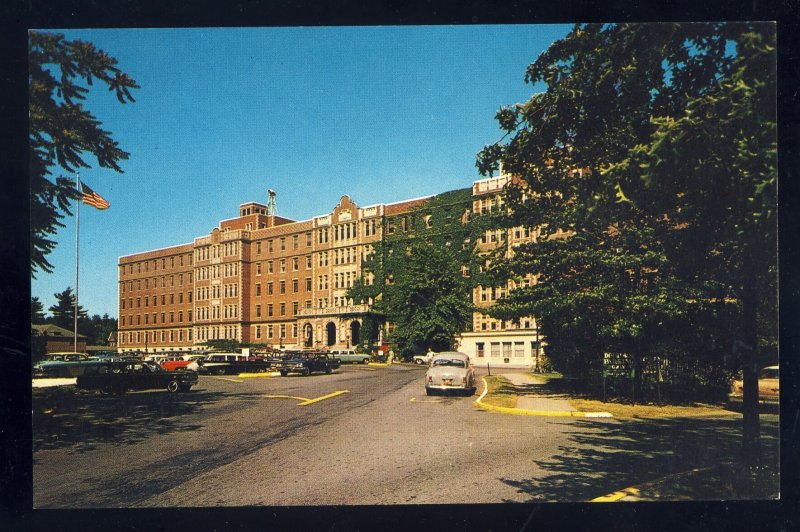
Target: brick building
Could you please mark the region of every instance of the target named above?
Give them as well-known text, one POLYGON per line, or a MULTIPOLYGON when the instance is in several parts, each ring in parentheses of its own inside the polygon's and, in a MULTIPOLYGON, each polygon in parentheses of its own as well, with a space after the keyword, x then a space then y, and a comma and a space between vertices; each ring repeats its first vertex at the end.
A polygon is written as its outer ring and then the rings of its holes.
MULTIPOLYGON (((362 262, 379 240, 401 228, 406 216, 425 203, 426 198, 360 207, 345 194, 331 212, 302 222, 275 215, 274 206, 251 202, 240 205, 238 217, 221 221, 210 233, 186 244, 119 257, 119 330, 116 343, 119 350, 156 352, 194 350, 209 339, 232 339, 243 343, 295 347, 351 347, 360 342, 362 325, 370 310, 370 302, 355 304, 345 293, 362 274, 362 262)), ((489 361, 494 365, 531 366, 536 355, 535 320, 524 321, 518 325, 496 322, 477 312, 473 321, 474 333, 467 333, 459 342, 479 363, 489 361), (513 331, 513 339, 498 340, 500 348, 496 348, 489 337, 507 336, 513 331), (504 345, 511 341, 511 351, 504 345)), ((504 178, 477 181, 473 186, 473 212, 479 213, 498 201, 504 178)), ((486 291, 476 287, 474 297, 478 305, 490 304, 486 291)), ((490 237, 479 245, 487 249, 496 243, 490 237)))

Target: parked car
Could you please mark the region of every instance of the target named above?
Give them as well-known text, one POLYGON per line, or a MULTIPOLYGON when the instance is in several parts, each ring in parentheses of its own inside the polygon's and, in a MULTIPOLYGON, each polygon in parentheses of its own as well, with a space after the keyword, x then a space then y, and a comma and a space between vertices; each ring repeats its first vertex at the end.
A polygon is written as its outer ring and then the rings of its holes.
POLYGON ((177 358, 171 358, 165 360, 159 364, 161 367, 168 371, 185 370, 198 372, 202 361, 186 359, 182 357, 177 358))
POLYGON ((413 362, 418 365, 429 364, 436 353, 430 351, 425 354, 419 355, 413 355, 413 362))
MULTIPOLYGON (((779 405, 779 366, 769 366, 764 368, 759 373, 758 384, 759 404, 779 405)), ((730 392, 728 396, 728 402, 732 405, 741 405, 743 401, 743 382, 741 378, 733 381, 730 392)))
POLYGON ((76 384, 78 389, 96 390, 102 393, 112 393, 123 394, 128 390, 165 389, 170 392, 187 391, 198 382, 197 372, 187 371, 167 371, 154 362, 140 361, 116 361, 98 363, 77 378, 76 384))
POLYGON ((252 373, 263 372, 269 370, 276 364, 276 360, 262 357, 237 353, 209 353, 204 359, 200 369, 201 372, 219 375, 224 374, 252 373))
POLYGON ((430 367, 427 371, 425 379, 425 387, 427 395, 432 395, 437 392, 459 391, 471 395, 475 393, 475 374, 468 355, 460 352, 442 352, 433 356, 430 367))
POLYGON ((331 350, 326 353, 331 357, 337 359, 342 363, 357 363, 368 364, 371 358, 368 353, 359 353, 352 349, 347 349, 343 350, 331 350))
POLYGON ((40 361, 34 364, 32 370, 33 377, 42 378, 50 377, 55 378, 64 377, 68 378, 80 376, 85 372, 87 366, 98 362, 100 360, 82 353, 72 352, 64 352, 62 353, 52 353, 48 354, 40 361))
POLYGON ((322 352, 300 352, 287 353, 288 357, 281 361, 278 368, 282 376, 286 376, 290 373, 299 373, 304 376, 308 376, 313 372, 323 372, 329 375, 334 370, 340 368, 341 362, 337 359, 333 358, 322 352))

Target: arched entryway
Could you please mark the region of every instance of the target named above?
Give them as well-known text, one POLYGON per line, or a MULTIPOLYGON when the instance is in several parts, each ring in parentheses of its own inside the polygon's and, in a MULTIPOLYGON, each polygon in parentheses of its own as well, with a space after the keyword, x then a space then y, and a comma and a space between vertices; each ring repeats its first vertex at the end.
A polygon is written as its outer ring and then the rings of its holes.
POLYGON ((309 347, 313 347, 313 328, 311 323, 305 324, 303 329, 304 331, 304 346, 308 348, 309 347))
POLYGON ((327 336, 327 346, 332 346, 336 344, 336 326, 333 322, 329 322, 326 326, 327 336))
POLYGON ((350 330, 351 334, 350 336, 351 340, 351 344, 354 346, 360 343, 360 329, 361 325, 359 321, 355 320, 350 323, 350 330))

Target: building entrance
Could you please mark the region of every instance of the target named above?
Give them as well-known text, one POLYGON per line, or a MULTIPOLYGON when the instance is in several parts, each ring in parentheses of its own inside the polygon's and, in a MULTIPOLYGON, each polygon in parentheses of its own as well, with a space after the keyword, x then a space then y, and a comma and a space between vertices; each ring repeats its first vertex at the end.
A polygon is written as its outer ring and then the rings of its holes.
POLYGON ((329 322, 326 327, 327 333, 327 346, 332 346, 336 344, 336 326, 333 322, 329 322))

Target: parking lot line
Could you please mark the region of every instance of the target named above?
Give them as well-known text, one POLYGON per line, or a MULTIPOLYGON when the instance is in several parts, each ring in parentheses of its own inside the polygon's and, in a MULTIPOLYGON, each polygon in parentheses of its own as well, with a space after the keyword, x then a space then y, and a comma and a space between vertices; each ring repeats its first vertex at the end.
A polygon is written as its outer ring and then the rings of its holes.
POLYGON ((410 398, 410 402, 429 403, 439 403, 443 401, 440 399, 426 399, 418 400, 414 397, 410 398))
POLYGON ((337 391, 330 394, 313 399, 307 400, 303 403, 299 403, 298 406, 305 406, 321 401, 335 397, 342 394, 349 393, 349 390, 344 390, 340 391, 337 391))
POLYGON ((232 382, 240 383, 244 382, 243 380, 228 378, 222 377, 218 377, 214 376, 210 378, 232 382))
POLYGON ((320 397, 314 398, 307 398, 295 396, 281 395, 273 395, 267 394, 261 396, 267 398, 288 399, 294 399, 300 401, 296 406, 305 406, 341 395, 349 392, 349 390, 341 390, 320 397))

